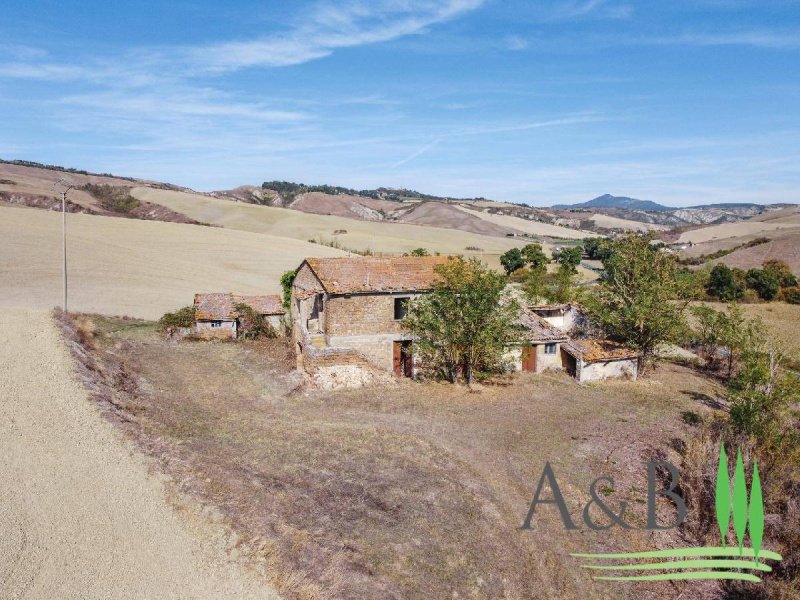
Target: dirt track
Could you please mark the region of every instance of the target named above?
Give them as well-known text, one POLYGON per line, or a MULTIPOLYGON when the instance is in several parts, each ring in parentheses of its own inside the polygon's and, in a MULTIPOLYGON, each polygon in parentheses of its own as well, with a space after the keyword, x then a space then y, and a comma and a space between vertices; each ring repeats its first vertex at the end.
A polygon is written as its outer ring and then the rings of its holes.
POLYGON ((72 365, 49 314, 7 310, 0 314, 0 598, 276 598, 259 581, 224 554, 222 536, 212 525, 196 516, 178 515, 165 501, 163 483, 149 474, 145 462, 135 454, 89 402, 82 387, 72 378, 72 365))

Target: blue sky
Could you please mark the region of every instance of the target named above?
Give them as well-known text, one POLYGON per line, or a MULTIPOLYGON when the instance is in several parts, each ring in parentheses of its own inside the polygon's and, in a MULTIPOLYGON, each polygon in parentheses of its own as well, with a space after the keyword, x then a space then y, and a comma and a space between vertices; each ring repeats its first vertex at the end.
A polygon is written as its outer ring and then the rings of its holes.
POLYGON ((542 205, 582 201, 607 192, 681 205, 715 202, 799 202, 800 198, 800 2, 563 0, 543 2, 373 0, 328 2, 191 1, 83 2, 29 0, 4 6, 0 32, 0 156, 161 180, 207 190, 278 179, 354 187, 401 186, 450 196, 477 196, 542 205))

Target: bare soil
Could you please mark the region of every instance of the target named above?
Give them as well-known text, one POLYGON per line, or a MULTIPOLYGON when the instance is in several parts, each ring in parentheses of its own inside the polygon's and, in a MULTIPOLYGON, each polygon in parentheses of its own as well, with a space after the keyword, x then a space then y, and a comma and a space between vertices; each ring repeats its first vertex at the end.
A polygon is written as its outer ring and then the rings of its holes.
POLYGON ((226 551, 229 541, 223 526, 181 502, 179 511, 172 509, 166 500, 163 476, 153 476, 153 465, 107 422, 74 375, 74 365, 49 313, 6 309, 0 313, 0 597, 7 599, 101 599, 116 598, 203 599, 276 598, 260 576, 249 572, 226 551))
MULTIPOLYGON (((682 367, 667 364, 639 383, 620 381, 582 387, 562 374, 523 375, 470 389, 446 384, 402 381, 388 387, 332 392, 308 391, 292 368, 295 360, 288 340, 222 343, 165 340, 147 322, 82 316, 75 325, 85 348, 83 377, 108 415, 159 462, 181 490, 222 513, 231 529, 267 564, 271 582, 286 598, 637 598, 696 597, 714 592, 713 584, 617 585, 593 581, 568 552, 651 549, 680 544, 680 532, 648 533, 638 530, 566 531, 552 507, 543 507, 531 530, 520 529, 545 462, 551 462, 577 524, 592 481, 603 474, 615 478, 602 492, 613 507, 623 499, 630 505, 625 516, 638 525, 644 524, 645 463, 651 457, 667 457, 680 464, 676 449, 692 429, 680 417, 685 410, 708 418, 720 393, 716 384, 682 367)), ((664 520, 672 514, 662 506, 664 520)))

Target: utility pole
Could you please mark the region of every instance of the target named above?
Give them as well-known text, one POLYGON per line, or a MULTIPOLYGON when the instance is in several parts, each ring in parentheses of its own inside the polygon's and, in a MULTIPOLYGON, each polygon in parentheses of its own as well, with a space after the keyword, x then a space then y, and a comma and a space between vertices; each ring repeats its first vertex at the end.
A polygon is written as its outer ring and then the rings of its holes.
POLYGON ((66 314, 68 311, 68 289, 67 266, 67 251, 66 228, 66 205, 67 195, 74 187, 74 183, 65 178, 61 178, 54 184, 53 189, 60 193, 62 202, 62 229, 63 261, 62 269, 63 277, 63 309, 66 314))

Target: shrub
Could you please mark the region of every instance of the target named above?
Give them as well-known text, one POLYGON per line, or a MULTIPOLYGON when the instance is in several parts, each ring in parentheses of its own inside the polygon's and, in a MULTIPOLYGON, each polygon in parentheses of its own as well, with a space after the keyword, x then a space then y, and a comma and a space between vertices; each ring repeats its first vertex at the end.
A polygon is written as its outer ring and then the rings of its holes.
POLYGON ((128 188, 121 187, 104 184, 99 185, 88 183, 81 188, 100 201, 101 207, 112 212, 123 213, 128 213, 142 204, 137 199, 130 195, 128 188))
POLYGON ((194 327, 196 310, 194 305, 190 305, 179 309, 173 312, 165 313, 159 320, 159 327, 162 331, 169 328, 194 327))
POLYGON ((764 269, 756 269, 754 268, 747 271, 745 278, 747 283, 747 286, 756 292, 760 298, 769 301, 775 298, 780 290, 780 281, 773 271, 764 269))
POLYGON ((268 321, 259 313, 249 305, 244 303, 237 303, 234 307, 237 314, 238 330, 238 337, 242 339, 257 339, 263 337, 268 337, 272 338, 276 337, 276 333, 268 321))
POLYGON ((289 310, 291 305, 292 290, 293 280, 297 273, 297 270, 290 270, 283 273, 280 279, 280 283, 282 288, 282 302, 285 309, 289 310))
POLYGON ((796 286, 794 287, 784 288, 782 291, 781 296, 784 301, 790 304, 800 304, 800 287, 796 286))
POLYGON ((710 296, 726 301, 737 300, 741 298, 744 292, 743 288, 737 281, 733 270, 723 263, 719 263, 712 268, 706 290, 710 296))

